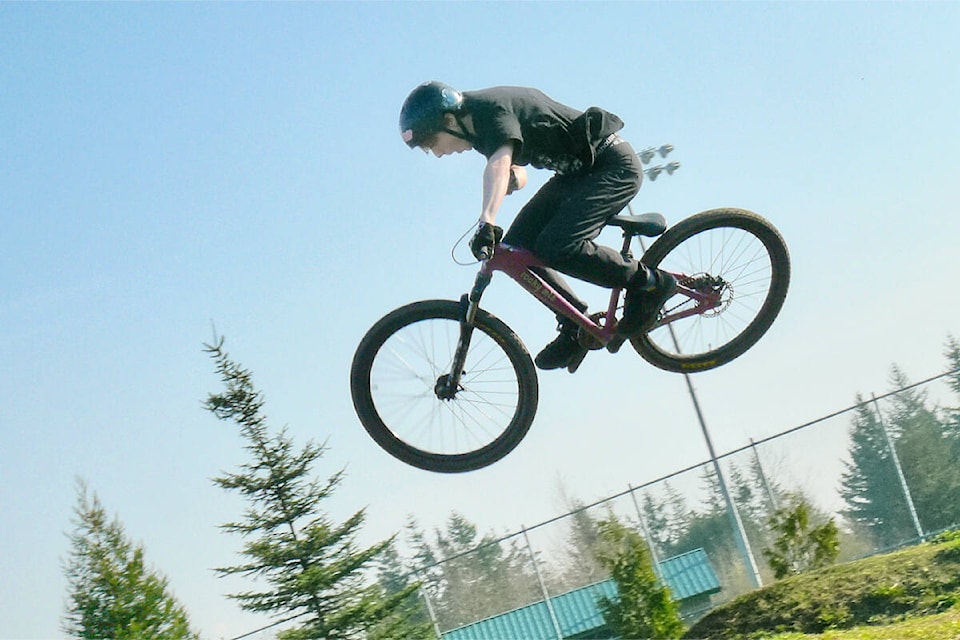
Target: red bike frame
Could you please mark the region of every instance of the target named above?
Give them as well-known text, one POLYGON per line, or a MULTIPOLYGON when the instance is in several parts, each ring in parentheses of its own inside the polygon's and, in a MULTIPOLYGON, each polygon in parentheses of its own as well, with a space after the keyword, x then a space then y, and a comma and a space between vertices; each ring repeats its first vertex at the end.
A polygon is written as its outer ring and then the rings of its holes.
MULTIPOLYGON (((585 315, 564 298, 532 269, 547 266, 529 250, 498 244, 495 249, 493 257, 483 262, 478 277, 478 285, 484 289, 495 271, 504 272, 523 288, 553 311, 574 321, 602 345, 612 344, 616 336, 616 312, 620 303, 621 287, 612 290, 602 326, 585 315)), ((697 302, 694 306, 675 313, 667 312, 656 326, 661 326, 680 319, 705 313, 722 305, 720 295, 712 289, 701 291, 687 286, 695 279, 687 274, 671 272, 678 281, 677 294, 686 296, 697 302)), ((623 247, 620 253, 630 257, 630 243, 633 235, 625 234, 623 247)), ((479 299, 478 295, 471 295, 470 300, 479 299)))

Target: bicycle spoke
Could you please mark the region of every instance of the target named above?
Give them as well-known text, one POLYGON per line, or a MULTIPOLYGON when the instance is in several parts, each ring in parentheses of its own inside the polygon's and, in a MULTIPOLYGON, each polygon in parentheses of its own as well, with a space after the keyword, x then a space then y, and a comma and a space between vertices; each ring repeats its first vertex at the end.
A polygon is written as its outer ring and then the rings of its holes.
POLYGON ((519 385, 514 367, 500 346, 480 329, 474 330, 457 392, 451 399, 440 399, 435 391, 438 377, 449 374, 460 333, 459 322, 451 319, 431 318, 405 326, 391 335, 380 350, 371 370, 371 384, 377 409, 397 438, 421 450, 448 455, 473 451, 496 439, 511 421, 517 410, 519 399, 519 385))
MULTIPOLYGON (((671 322, 679 347, 675 346, 668 330, 664 327, 657 328, 647 337, 659 349, 667 353, 689 354, 706 353, 734 340, 749 325, 766 299, 771 284, 772 268, 768 252, 762 242, 749 231, 731 227, 721 227, 703 231, 687 239, 666 256, 659 266, 667 270, 722 283, 719 305, 714 309, 671 322)), ((673 313, 693 308, 693 300, 679 301, 676 295, 666 306, 673 313)))

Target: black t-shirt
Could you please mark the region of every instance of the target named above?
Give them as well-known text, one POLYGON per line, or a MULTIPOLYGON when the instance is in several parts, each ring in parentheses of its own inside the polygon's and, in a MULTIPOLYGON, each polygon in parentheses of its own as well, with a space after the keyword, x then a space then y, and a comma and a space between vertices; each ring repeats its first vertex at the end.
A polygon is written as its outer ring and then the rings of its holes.
POLYGON ((509 143, 514 143, 513 163, 549 169, 562 174, 575 172, 593 165, 595 147, 605 138, 623 127, 623 122, 615 115, 593 106, 583 112, 559 103, 537 89, 518 87, 496 87, 482 90, 464 92, 464 111, 471 115, 475 136, 471 141, 475 149, 489 158, 496 150, 509 143))

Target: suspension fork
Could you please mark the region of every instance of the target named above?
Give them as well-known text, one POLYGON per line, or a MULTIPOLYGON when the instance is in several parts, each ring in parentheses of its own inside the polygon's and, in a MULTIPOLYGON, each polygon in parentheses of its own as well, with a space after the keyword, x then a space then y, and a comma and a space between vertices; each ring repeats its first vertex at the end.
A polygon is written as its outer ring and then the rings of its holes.
POLYGON ((460 381, 464 372, 464 366, 470 344, 480 300, 484 291, 492 279, 492 271, 486 268, 485 262, 475 280, 474 286, 469 294, 463 294, 460 300, 459 338, 449 372, 438 379, 435 390, 438 397, 445 400, 452 399, 460 389, 460 381))

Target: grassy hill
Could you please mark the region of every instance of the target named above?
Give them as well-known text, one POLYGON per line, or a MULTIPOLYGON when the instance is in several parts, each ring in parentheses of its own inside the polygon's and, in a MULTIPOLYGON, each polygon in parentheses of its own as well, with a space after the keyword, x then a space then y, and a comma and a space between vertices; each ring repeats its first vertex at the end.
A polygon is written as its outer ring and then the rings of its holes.
MULTIPOLYGON (((945 614, 960 602, 960 534, 954 533, 935 541, 881 556, 877 556, 786 579, 740 597, 715 609, 691 628, 685 638, 729 640, 763 637, 770 638, 770 633, 820 634, 830 629, 848 629, 864 625, 885 625, 904 620, 943 613, 949 624, 958 625, 954 611, 945 614)), ((785 634, 784 640, 804 637, 785 634)), ((955 637, 935 635, 926 637, 955 637)))
POLYGON ((859 626, 851 629, 826 631, 822 634, 810 634, 788 633, 764 636, 765 640, 956 640, 960 639, 960 606, 956 606, 948 612, 917 618, 911 618, 898 623, 880 626, 859 626))

